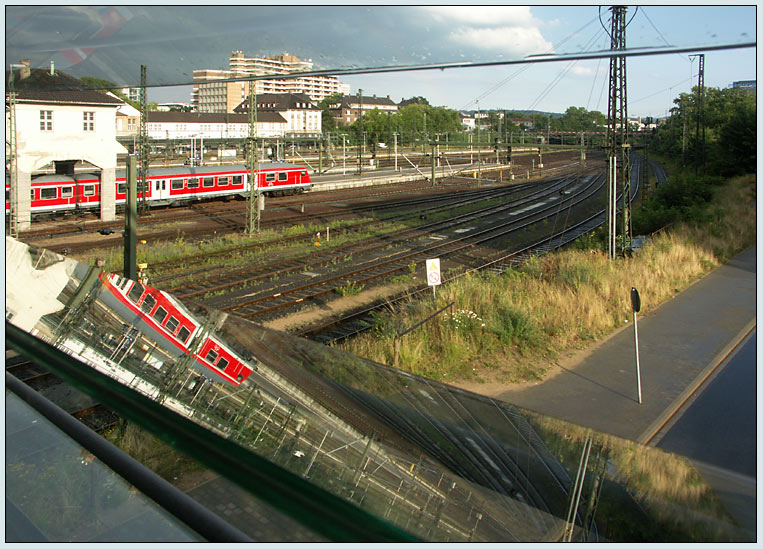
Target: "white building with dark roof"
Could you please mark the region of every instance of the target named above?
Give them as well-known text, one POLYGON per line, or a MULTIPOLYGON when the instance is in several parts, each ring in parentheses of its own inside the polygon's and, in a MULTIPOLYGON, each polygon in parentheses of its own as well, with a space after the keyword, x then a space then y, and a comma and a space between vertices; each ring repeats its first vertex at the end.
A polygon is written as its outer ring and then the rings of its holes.
MULTIPOLYGON (((198 138, 211 139, 237 139, 249 137, 249 114, 225 113, 163 112, 157 111, 148 112, 147 130, 150 139, 166 140, 198 138)), ((286 134, 287 122, 278 112, 263 112, 258 114, 256 128, 256 136, 260 138, 275 138, 282 137, 286 134)))
MULTIPOLYGON (((258 119, 263 115, 270 113, 279 114, 286 122, 284 137, 311 137, 320 136, 322 129, 322 112, 307 94, 291 93, 289 94, 257 94, 256 99, 256 104, 258 119)), ((249 102, 245 99, 234 109, 234 113, 249 113, 249 102)))
POLYGON ((335 103, 329 105, 329 109, 334 117, 348 125, 353 123, 359 118, 361 110, 364 112, 376 109, 384 112, 397 113, 400 107, 387 95, 386 97, 350 95, 344 95, 335 103))
MULTIPOLYGON (((116 141, 116 125, 117 111, 123 101, 107 94, 90 89, 77 79, 54 69, 29 69, 29 62, 24 60, 25 67, 13 72, 13 89, 15 93, 16 145, 18 180, 18 226, 20 230, 28 229, 31 224, 30 183, 33 174, 54 170, 58 173, 72 173, 77 166, 88 165, 88 171, 100 171, 101 183, 101 220, 115 219, 115 175, 117 156, 128 151, 116 141)), ((6 135, 10 135, 10 114, 6 109, 6 135)), ((6 77, 6 96, 11 91, 6 77)), ((6 144, 6 158, 10 152, 6 144)))

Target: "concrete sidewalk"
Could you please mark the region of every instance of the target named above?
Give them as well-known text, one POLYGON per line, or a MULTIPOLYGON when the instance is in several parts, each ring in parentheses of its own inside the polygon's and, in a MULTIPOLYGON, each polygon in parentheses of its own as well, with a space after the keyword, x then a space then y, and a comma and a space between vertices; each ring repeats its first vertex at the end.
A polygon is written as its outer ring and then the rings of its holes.
POLYGON ((633 329, 630 325, 616 334, 596 349, 579 364, 539 385, 501 394, 496 398, 521 407, 645 444, 661 428, 663 424, 753 328, 756 322, 756 248, 752 246, 649 314, 638 318, 642 395, 642 404, 638 403, 633 329))

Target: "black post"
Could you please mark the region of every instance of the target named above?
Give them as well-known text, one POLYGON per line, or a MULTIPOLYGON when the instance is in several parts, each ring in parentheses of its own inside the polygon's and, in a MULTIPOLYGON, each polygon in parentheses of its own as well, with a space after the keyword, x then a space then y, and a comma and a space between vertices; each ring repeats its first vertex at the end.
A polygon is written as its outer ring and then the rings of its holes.
POLYGON ((124 243, 124 255, 123 276, 132 280, 137 280, 137 261, 136 257, 137 235, 137 213, 136 156, 130 154, 126 161, 126 192, 124 243))

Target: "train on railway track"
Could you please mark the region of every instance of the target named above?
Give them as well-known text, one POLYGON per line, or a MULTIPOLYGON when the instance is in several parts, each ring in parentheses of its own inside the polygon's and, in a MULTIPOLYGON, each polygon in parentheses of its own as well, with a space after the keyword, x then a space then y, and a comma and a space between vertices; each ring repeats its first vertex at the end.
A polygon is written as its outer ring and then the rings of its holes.
MULTIPOLYGON (((214 198, 249 197, 251 189, 250 169, 243 165, 217 166, 152 168, 149 172, 145 199, 148 206, 165 206, 188 203, 214 198)), ((101 205, 101 183, 99 173, 76 173, 72 175, 43 175, 32 177, 30 189, 31 213, 36 215, 60 212, 93 210, 101 205)), ((301 193, 312 188, 311 178, 306 167, 284 162, 262 163, 256 171, 259 190, 264 195, 274 196, 301 193)), ((125 206, 127 190, 125 170, 116 170, 116 195, 115 202, 117 206, 125 206)), ((10 211, 10 181, 6 176, 6 216, 10 211)), ((144 200, 140 179, 138 185, 138 200, 144 200)))
POLYGON ((190 363, 198 372, 214 381, 239 385, 254 371, 254 367, 250 365, 234 351, 208 332, 200 322, 181 304, 168 294, 162 291, 110 273, 106 278, 106 288, 122 307, 127 309, 129 318, 122 317, 140 332, 145 332, 166 351, 179 357, 184 356, 190 359, 190 363))

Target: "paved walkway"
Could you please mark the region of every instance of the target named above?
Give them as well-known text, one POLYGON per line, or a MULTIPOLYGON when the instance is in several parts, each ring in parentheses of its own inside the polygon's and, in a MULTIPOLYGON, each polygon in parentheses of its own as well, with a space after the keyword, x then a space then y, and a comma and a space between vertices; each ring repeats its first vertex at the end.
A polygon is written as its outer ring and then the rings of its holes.
POLYGON ((502 394, 497 398, 524 408, 639 442, 647 442, 688 397, 754 327, 756 320, 756 248, 752 247, 718 268, 654 311, 638 319, 639 347, 642 388, 642 405, 637 400, 634 334, 631 326, 622 330, 601 345, 572 370, 568 370, 539 385, 502 394))

